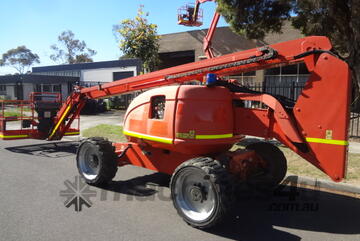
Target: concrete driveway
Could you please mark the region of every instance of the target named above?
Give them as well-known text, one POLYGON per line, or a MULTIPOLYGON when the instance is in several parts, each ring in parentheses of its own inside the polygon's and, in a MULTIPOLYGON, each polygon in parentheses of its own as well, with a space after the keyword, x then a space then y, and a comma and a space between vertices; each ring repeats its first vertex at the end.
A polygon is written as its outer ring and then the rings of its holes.
POLYGON ((178 216, 169 198, 168 177, 140 168, 129 166, 120 168, 113 182, 105 189, 89 187, 91 206, 82 205, 82 212, 75 212, 75 206, 64 207, 64 202, 68 199, 59 192, 69 190, 63 182, 73 183, 78 174, 75 165, 76 142, 58 142, 52 143, 33 140, 19 140, 17 141, 0 141, 0 240, 34 240, 38 241, 59 240, 97 240, 172 240, 254 240, 304 240, 355 241, 360 239, 360 200, 343 196, 308 190, 297 189, 292 199, 288 194, 289 190, 279 190, 279 193, 266 196, 245 193, 223 225, 208 231, 197 230, 186 225, 178 216))

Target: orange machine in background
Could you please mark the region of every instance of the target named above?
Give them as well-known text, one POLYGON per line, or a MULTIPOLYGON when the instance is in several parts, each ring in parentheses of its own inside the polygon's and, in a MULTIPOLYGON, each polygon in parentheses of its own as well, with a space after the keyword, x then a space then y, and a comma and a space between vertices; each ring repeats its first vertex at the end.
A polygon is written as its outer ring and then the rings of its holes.
MULTIPOLYGON (((29 95, 29 100, 0 100, 0 139, 6 140, 25 139, 47 139, 49 135, 49 132, 54 122, 54 118, 62 104, 62 98, 60 93, 34 92, 29 95)), ((74 119, 78 120, 63 134, 67 136, 78 135, 80 126, 79 119, 79 114, 74 119)))

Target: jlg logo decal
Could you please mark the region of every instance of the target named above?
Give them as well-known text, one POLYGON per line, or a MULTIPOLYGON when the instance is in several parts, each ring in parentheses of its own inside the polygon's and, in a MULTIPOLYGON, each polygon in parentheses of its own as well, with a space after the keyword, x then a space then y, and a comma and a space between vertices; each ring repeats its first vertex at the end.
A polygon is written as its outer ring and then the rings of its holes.
POLYGON ((176 137, 178 138, 187 139, 195 139, 196 135, 195 136, 195 131, 193 130, 191 130, 187 133, 176 133, 176 137))

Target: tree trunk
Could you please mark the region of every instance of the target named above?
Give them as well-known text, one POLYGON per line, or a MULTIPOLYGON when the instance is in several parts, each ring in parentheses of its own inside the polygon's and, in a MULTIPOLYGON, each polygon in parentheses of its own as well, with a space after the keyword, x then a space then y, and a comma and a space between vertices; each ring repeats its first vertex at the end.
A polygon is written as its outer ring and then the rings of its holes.
POLYGON ((352 110, 356 110, 360 111, 360 44, 358 47, 358 43, 355 43, 350 49, 349 53, 350 55, 347 61, 351 69, 352 73, 353 92, 352 105, 352 110))
POLYGON ((351 108, 353 111, 360 112, 360 73, 360 63, 358 63, 352 66, 353 91, 352 104, 352 108, 351 108))

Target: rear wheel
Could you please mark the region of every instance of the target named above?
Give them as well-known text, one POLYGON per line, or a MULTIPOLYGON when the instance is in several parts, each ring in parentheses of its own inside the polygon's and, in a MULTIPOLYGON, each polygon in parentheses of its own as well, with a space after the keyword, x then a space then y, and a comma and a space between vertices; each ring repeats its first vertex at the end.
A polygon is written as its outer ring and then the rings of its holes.
POLYGON ((287 170, 287 162, 285 157, 282 151, 277 147, 269 143, 261 142, 257 143, 251 144, 245 148, 250 150, 254 150, 257 155, 262 159, 264 163, 263 167, 259 168, 258 175, 254 176, 255 177, 249 179, 249 183, 256 185, 256 188, 265 189, 270 189, 276 187, 284 178, 286 174, 287 170))
POLYGON ((176 169, 171 179, 170 187, 171 189, 171 195, 174 206, 180 216, 191 226, 199 228, 208 228, 220 222, 225 215, 230 207, 233 200, 233 191, 231 177, 225 168, 217 161, 211 158, 205 157, 198 157, 185 162, 176 169))
POLYGON ((97 185, 103 185, 108 183, 112 180, 115 175, 117 171, 117 157, 115 153, 115 147, 113 147, 111 142, 103 138, 97 137, 84 140, 80 145, 77 152, 77 165, 79 172, 88 184, 97 185))

